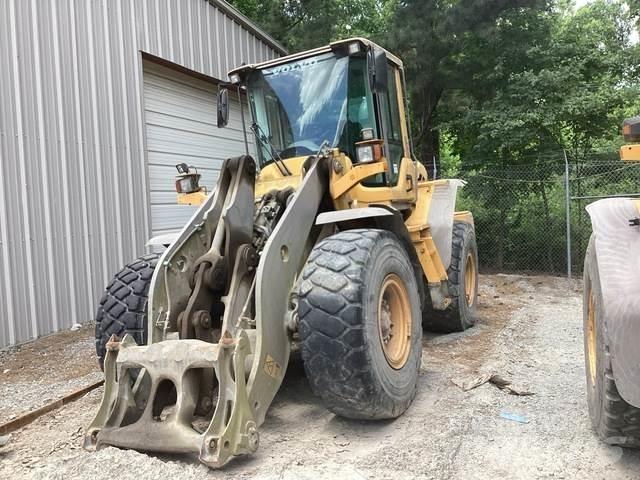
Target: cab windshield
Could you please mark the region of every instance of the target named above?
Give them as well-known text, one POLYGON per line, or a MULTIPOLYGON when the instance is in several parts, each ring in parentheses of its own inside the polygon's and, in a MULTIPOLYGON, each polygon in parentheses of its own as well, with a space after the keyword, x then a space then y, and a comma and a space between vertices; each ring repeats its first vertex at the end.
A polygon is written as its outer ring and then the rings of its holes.
POLYGON ((362 129, 373 128, 377 135, 372 98, 369 88, 365 58, 340 56, 332 52, 252 72, 248 79, 249 98, 254 120, 260 132, 266 136, 271 145, 258 141, 259 156, 262 164, 272 161, 271 150, 283 159, 299 156, 316 154, 325 140, 331 148, 338 148, 355 160, 355 143, 360 140, 362 129))

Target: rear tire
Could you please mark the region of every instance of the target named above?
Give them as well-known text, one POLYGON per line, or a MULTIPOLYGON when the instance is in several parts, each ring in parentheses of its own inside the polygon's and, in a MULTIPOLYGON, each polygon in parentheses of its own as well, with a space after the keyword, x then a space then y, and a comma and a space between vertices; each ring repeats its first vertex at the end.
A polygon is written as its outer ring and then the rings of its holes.
POLYGON ((96 351, 100 367, 103 368, 104 360, 106 353, 106 344, 110 337, 114 334, 121 338, 127 333, 133 336, 136 342, 141 345, 146 344, 147 338, 147 308, 148 292, 152 276, 158 261, 160 253, 153 253, 143 256, 125 266, 121 271, 117 273, 108 285, 100 301, 96 316, 95 339, 96 351))
POLYGON ((627 403, 619 394, 613 374, 605 321, 603 313, 603 300, 597 261, 594 236, 592 235, 585 255, 584 276, 583 313, 585 364, 589 413, 594 430, 603 441, 609 444, 627 447, 640 448, 640 410, 627 403))
POLYGON ((449 293, 451 297, 451 304, 444 310, 437 310, 428 307, 423 312, 423 325, 426 330, 443 333, 460 332, 475 325, 477 316, 478 270, 478 259, 474 225, 454 220, 452 236, 452 253, 450 265, 447 271, 449 293))
POLYGON ((415 395, 422 353, 419 294, 413 269, 407 254, 395 235, 387 231, 367 229, 340 232, 321 241, 314 247, 303 270, 299 296, 299 329, 302 356, 307 377, 315 394, 321 397, 329 410, 344 417, 360 419, 381 419, 398 417, 407 409, 415 395))

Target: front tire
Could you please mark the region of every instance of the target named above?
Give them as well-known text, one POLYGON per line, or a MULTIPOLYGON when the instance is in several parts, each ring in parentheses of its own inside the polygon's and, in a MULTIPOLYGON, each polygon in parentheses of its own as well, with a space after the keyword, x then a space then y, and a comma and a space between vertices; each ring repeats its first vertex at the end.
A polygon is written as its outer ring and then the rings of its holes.
POLYGON ((381 419, 399 417, 414 399, 422 352, 421 341, 420 302, 415 276, 407 254, 395 235, 387 231, 360 229, 341 232, 323 240, 314 247, 303 270, 299 296, 299 330, 304 367, 314 393, 322 398, 326 406, 333 412, 344 417, 360 419, 381 419))
POLYGON ((101 299, 96 315, 95 340, 96 351, 100 367, 103 368, 106 351, 106 344, 113 333, 121 338, 127 333, 131 335, 140 346, 147 343, 147 307, 148 293, 151 279, 159 258, 160 253, 152 253, 143 256, 128 264, 117 273, 108 285, 101 299))
POLYGON ((595 238, 592 234, 586 253, 584 270, 583 313, 585 364, 587 384, 587 397, 590 416, 593 428, 601 439, 608 444, 627 447, 640 448, 640 410, 627 403, 620 395, 617 389, 611 366, 611 360, 604 316, 603 301, 595 245, 595 238))

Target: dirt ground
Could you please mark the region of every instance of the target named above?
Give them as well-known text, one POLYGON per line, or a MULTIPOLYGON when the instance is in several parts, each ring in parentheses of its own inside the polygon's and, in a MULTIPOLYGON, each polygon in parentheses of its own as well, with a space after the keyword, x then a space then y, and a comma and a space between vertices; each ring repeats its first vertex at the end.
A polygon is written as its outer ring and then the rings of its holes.
MULTIPOLYGON (((461 479, 640 479, 640 452, 602 445, 594 436, 589 426, 584 387, 580 286, 559 278, 492 275, 481 277, 480 320, 477 326, 463 334, 425 335, 418 393, 412 407, 398 420, 373 423, 344 420, 328 412, 310 390, 299 362, 294 361, 261 429, 260 449, 253 455, 233 460, 223 471, 212 471, 186 456, 155 456, 109 448, 90 454, 80 448, 83 427, 89 424, 100 400, 101 388, 13 433, 9 443, 0 450, 0 478, 70 479, 225 478, 257 479, 366 478, 461 479), (531 396, 515 396, 488 383, 466 392, 451 382, 468 379, 483 373, 496 373, 513 381, 514 386, 535 393, 531 396), (521 415, 526 423, 503 419, 500 413, 521 415)), ((17 351, 0 353, 0 422, 98 378, 90 328, 41 339, 17 351)))

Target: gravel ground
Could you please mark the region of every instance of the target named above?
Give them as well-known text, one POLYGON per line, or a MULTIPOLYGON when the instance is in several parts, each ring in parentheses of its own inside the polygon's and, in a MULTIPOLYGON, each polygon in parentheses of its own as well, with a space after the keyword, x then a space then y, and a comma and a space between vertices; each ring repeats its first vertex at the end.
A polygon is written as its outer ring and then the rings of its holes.
POLYGON ((91 322, 76 331, 67 331, 45 337, 38 340, 9 350, 0 351, 0 424, 44 405, 78 389, 102 379, 102 374, 98 366, 93 336, 94 326, 91 322))
MULTIPOLYGON (((223 471, 211 471, 189 457, 148 456, 142 453, 106 448, 93 454, 80 449, 82 428, 90 422, 100 400, 100 389, 14 433, 8 445, 0 449, 0 478, 71 479, 223 478, 262 479, 353 478, 480 479, 556 479, 561 478, 640 479, 640 453, 601 444, 590 430, 585 397, 579 285, 555 278, 494 275, 481 277, 480 325, 462 334, 426 336, 418 394, 411 408, 398 420, 372 423, 343 420, 326 411, 310 390, 298 361, 291 364, 283 386, 261 428, 260 448, 256 454, 231 461, 223 471), (496 373, 513 381, 514 386, 535 393, 531 396, 513 396, 489 383, 466 392, 451 382, 468 379, 483 373, 496 373), (500 418, 501 412, 525 416, 526 424, 500 418)), ((18 397, 9 402, 0 400, 5 413, 25 395, 24 385, 16 389, 2 378, 1 395, 18 397)), ((51 376, 61 381, 58 370, 65 371, 64 362, 46 362, 51 376)), ((0 372, 13 360, 16 354, 0 356, 0 372)), ((86 343, 88 332, 75 332, 77 344, 86 343)), ((38 354, 36 341, 32 353, 38 354)))

